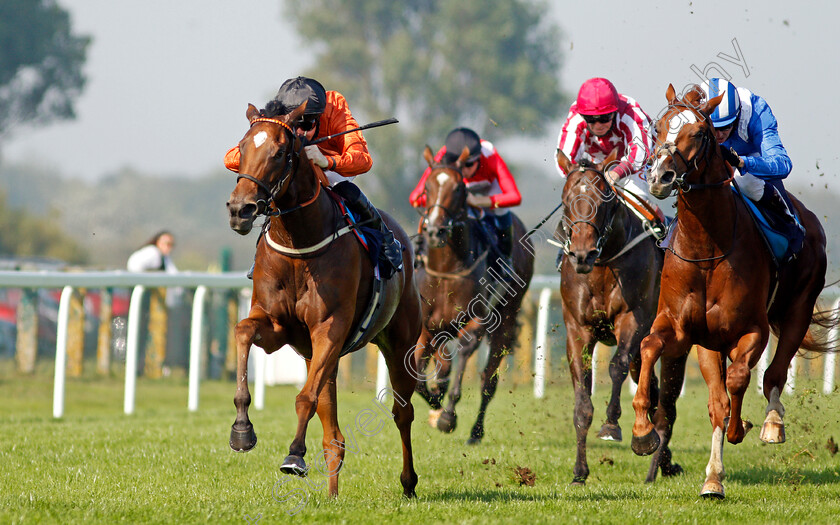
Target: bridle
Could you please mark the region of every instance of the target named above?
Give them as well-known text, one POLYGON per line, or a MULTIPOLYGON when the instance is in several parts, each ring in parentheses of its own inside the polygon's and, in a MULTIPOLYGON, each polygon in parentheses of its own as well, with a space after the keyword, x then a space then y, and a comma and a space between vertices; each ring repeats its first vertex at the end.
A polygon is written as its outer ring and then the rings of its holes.
MULTIPOLYGON (((443 224, 437 230, 445 232, 447 237, 451 236, 453 230, 458 226, 465 224, 467 220, 467 207, 465 203, 461 204, 460 209, 453 210, 446 206, 436 203, 427 206, 425 210, 420 213, 422 220, 422 229, 424 233, 427 232, 426 226, 428 226, 429 214, 435 208, 440 208, 445 212, 443 224)), ((432 173, 436 169, 452 169, 461 174, 460 169, 450 166, 445 166, 440 165, 432 167, 432 173)))
MULTIPOLYGON (((602 227, 600 227, 590 220, 576 220, 568 224, 565 220, 561 219, 564 225, 563 231, 565 235, 565 240, 561 247, 566 255, 571 255, 571 232, 575 225, 580 224, 585 224, 593 228, 598 235, 595 248, 597 253, 596 260, 601 254, 603 248, 612 233, 613 223, 616 216, 617 206, 613 206, 608 209, 606 218, 602 227)), ((586 173, 587 171, 591 171, 599 175, 606 180, 604 172, 591 166, 578 165, 567 174, 570 176, 576 172, 586 173)), ((582 176, 577 182, 584 180, 582 176)), ((608 184, 612 192, 612 186, 608 184)), ((570 209, 567 205, 566 209, 570 209)))
MULTIPOLYGON (((678 157, 685 167, 683 173, 677 176, 674 181, 680 198, 684 198, 684 194, 692 190, 706 189, 722 187, 734 182, 734 173, 726 179, 712 183, 686 183, 685 178, 699 169, 701 162, 705 162, 716 143, 712 129, 709 127, 704 129, 700 149, 690 161, 686 160, 683 154, 679 150, 674 142, 667 141, 657 147, 651 159, 659 157, 663 152, 667 153, 671 158, 678 157)), ((682 261, 693 263, 714 261, 726 258, 733 251, 736 241, 738 212, 734 212, 733 235, 729 250, 719 256, 695 259, 683 257, 675 251, 670 242, 665 248, 682 261)), ((675 104, 669 107, 682 107, 695 112, 696 109, 684 104, 675 104)))
POLYGON ((287 141, 282 150, 275 155, 275 157, 281 156, 285 157, 285 164, 279 180, 271 187, 251 175, 240 172, 237 177, 237 182, 244 178, 256 184, 261 191, 265 194, 265 198, 256 199, 257 210, 256 215, 279 216, 287 214, 307 206, 316 200, 320 193, 321 183, 317 185, 315 195, 305 202, 286 209, 280 209, 277 204, 277 196, 281 191, 285 192, 288 188, 297 165, 299 166, 301 153, 306 144, 304 140, 299 140, 299 148, 294 148, 296 136, 290 126, 281 120, 267 117, 258 117, 250 121, 251 128, 255 124, 261 122, 268 122, 281 126, 286 136, 287 141))
MULTIPOLYGON (((674 184, 675 190, 685 193, 694 190, 719 187, 731 182, 733 177, 714 183, 688 183, 685 179, 700 168, 701 163, 705 162, 716 142, 710 128, 705 128, 702 137, 702 141, 699 151, 688 161, 673 141, 666 141, 657 146, 648 162, 665 154, 672 158, 679 158, 684 167, 683 171, 675 177, 674 184)), ((685 104, 672 104, 670 108, 681 107, 693 112, 696 109, 685 104)), ((671 195, 676 191, 672 188, 671 195)))

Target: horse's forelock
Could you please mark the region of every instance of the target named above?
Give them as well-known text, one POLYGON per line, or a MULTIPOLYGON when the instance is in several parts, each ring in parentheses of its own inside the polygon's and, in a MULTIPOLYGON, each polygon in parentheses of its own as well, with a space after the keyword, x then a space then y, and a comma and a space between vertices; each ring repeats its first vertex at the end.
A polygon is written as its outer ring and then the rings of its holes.
POLYGON ((692 107, 697 107, 704 102, 706 97, 705 93, 699 85, 695 84, 684 94, 682 101, 683 103, 692 107))

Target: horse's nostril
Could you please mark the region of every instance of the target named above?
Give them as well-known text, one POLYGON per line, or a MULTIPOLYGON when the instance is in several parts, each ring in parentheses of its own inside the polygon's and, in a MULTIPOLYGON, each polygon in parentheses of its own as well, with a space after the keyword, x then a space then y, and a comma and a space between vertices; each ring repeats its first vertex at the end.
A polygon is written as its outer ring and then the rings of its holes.
POLYGON ((252 218, 257 209, 257 205, 250 203, 242 207, 237 213, 238 217, 244 219, 248 219, 252 218))
POLYGON ((666 171, 660 179, 660 182, 664 184, 668 184, 672 182, 675 178, 677 174, 673 171, 669 170, 670 171, 666 171))

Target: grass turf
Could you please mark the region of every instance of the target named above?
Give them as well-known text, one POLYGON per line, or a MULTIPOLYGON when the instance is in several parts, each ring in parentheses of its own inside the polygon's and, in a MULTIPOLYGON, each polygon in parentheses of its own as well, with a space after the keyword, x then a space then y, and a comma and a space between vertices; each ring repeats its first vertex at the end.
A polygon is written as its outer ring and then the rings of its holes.
MULTIPOLYGON (((186 379, 139 380, 135 415, 122 415, 123 380, 86 377, 67 381, 65 418, 52 420, 52 374, 46 366, 34 376, 17 376, 5 365, 0 376, 0 465, 0 523, 449 523, 838 523, 840 519, 840 457, 829 444, 840 440, 840 406, 837 393, 827 396, 801 380, 796 395, 784 395, 788 443, 773 446, 761 444, 755 428, 740 445, 724 447, 726 501, 706 501, 698 497, 711 442, 704 383, 692 375, 678 404, 679 413, 672 445, 675 460, 686 470, 682 476, 643 483, 650 459, 637 457, 629 449, 633 414, 626 388, 623 397, 623 443, 602 442, 594 437, 604 417, 608 389, 601 383, 593 400, 596 410, 587 445, 591 473, 585 487, 569 487, 575 456, 571 388, 566 370, 553 370, 556 381, 548 385, 545 399, 534 400, 530 386, 515 388, 503 382, 488 412, 484 442, 477 446, 465 445, 479 402, 476 382, 467 383, 458 411, 459 427, 446 436, 426 424, 427 405, 415 395, 414 454, 419 479, 417 500, 403 500, 398 477, 401 466, 399 436, 392 422, 370 437, 355 431, 356 451, 347 453, 340 479, 340 496, 334 500, 327 497, 324 476, 312 471, 308 482, 278 472, 295 430, 294 387, 268 387, 265 410, 249 412, 260 442, 247 454, 233 453, 228 446, 228 434, 235 415, 233 382, 203 381, 199 412, 188 413, 186 379), (534 486, 521 485, 514 469, 525 466, 535 474, 534 486)), ((361 381, 359 387, 339 391, 339 420, 346 435, 357 414, 373 406, 374 390, 361 381)), ((321 426, 316 416, 308 428, 306 461, 311 464, 321 449, 321 426)), ((765 401, 750 387, 744 415, 759 424, 763 420, 765 401)))

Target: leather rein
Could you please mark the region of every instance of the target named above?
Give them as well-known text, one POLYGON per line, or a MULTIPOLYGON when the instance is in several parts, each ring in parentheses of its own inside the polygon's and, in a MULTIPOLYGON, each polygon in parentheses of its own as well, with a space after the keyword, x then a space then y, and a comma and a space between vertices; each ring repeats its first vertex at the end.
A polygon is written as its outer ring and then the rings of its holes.
POLYGON ((285 209, 280 209, 276 202, 278 193, 287 189, 295 170, 295 164, 299 165, 301 152, 305 146, 305 141, 301 140, 300 145, 297 149, 292 148, 296 137, 291 127, 281 120, 267 117, 257 117, 250 122, 251 128, 255 124, 261 122, 267 122, 279 125, 286 134, 287 142, 282 153, 286 158, 284 168, 281 176, 277 183, 270 187, 262 181, 248 174, 240 172, 237 177, 237 182, 244 178, 256 184, 266 195, 266 199, 257 199, 257 215, 276 216, 281 216, 296 211, 313 203, 320 196, 321 184, 317 183, 315 194, 307 201, 285 209))

